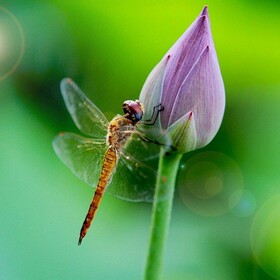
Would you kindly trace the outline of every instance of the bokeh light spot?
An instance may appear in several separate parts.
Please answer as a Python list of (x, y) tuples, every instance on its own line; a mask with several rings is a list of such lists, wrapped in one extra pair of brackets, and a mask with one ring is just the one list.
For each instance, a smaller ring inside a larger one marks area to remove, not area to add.
[[(237, 190), (230, 196), (229, 203), (229, 207), (234, 215), (238, 217), (247, 217), (251, 215), (255, 212), (256, 206), (256, 200), (254, 196), (249, 191), (245, 190)], [(236, 205), (237, 200), (239, 200), (239, 201)]]
[(223, 182), (221, 178), (214, 176), (210, 177), (205, 181), (205, 191), (211, 195), (215, 195), (221, 192), (223, 187)]
[[(225, 214), (238, 203), (242, 195), (243, 183), (243, 178), (242, 173), (237, 163), (227, 155), (216, 152), (206, 152), (195, 155), (185, 163), (183, 161), (184, 168), (181, 168), (179, 173), (178, 184), (179, 193), (183, 201), (188, 208), (199, 215), (213, 217)], [(233, 192), (237, 195), (232, 196)]]
[(280, 205), (280, 194), (267, 201), (258, 211), (254, 218), (251, 229), (251, 245), (254, 256), (260, 266), (271, 276), (276, 279), (280, 279), (280, 225), (279, 221)]
[(24, 36), (22, 28), (19, 22), (15, 16), (10, 11), (5, 8), (0, 6), (0, 66), (1, 64), (0, 73), (0, 80), (4, 79), (11, 75), (18, 67), (22, 59), (24, 51)]

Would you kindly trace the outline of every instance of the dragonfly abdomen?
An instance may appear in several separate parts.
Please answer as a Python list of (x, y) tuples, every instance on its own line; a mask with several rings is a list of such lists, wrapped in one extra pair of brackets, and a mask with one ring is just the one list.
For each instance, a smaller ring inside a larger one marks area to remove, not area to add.
[(111, 148), (109, 148), (106, 152), (104, 157), (103, 164), (100, 176), (97, 187), (96, 188), (95, 193), (89, 208), (87, 214), (80, 232), (80, 235), (78, 244), (80, 245), (90, 226), (103, 195), (115, 169), (117, 161), (117, 156), (115, 151)]

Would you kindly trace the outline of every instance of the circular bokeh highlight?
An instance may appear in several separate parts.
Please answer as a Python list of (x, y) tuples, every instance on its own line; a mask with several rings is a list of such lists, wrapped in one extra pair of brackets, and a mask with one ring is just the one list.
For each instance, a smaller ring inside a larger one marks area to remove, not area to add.
[(280, 194), (270, 199), (262, 205), (254, 217), (251, 229), (251, 246), (253, 254), (257, 262), (263, 270), (275, 279), (280, 279), (280, 225), (279, 221), (280, 205)]
[(15, 72), (19, 65), (22, 59), (24, 51), (24, 35), (22, 27), (15, 15), (5, 8), (0, 6), (0, 66), (1, 64), (0, 71), (0, 81), (5, 79)]
[(223, 153), (215, 152), (204, 152), (194, 156), (190, 159), (182, 163), (178, 178), (178, 191), (185, 205), (194, 212), (203, 216), (213, 217), (223, 215), (236, 206), (242, 196), (243, 184), (243, 178), (241, 170), (236, 162), (231, 158)]

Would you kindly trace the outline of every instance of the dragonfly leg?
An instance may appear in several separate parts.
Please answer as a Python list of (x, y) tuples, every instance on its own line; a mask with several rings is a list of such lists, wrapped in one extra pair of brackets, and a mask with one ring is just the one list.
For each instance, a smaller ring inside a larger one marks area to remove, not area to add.
[(141, 134), (138, 134), (138, 135), (142, 141), (149, 143), (152, 143), (160, 146), (164, 146), (170, 148), (172, 148), (170, 149), (174, 152), (178, 150), (177, 149), (171, 145), (165, 144), (167, 143), (162, 143), (156, 140), (153, 140), (149, 138), (148, 137)]
[(159, 105), (153, 107), (153, 112), (151, 118), (147, 120), (145, 120), (138, 122), (138, 124), (153, 125), (154, 125), (158, 117), (159, 113), (160, 112), (164, 110), (164, 106), (161, 105), (163, 104), (159, 104)]

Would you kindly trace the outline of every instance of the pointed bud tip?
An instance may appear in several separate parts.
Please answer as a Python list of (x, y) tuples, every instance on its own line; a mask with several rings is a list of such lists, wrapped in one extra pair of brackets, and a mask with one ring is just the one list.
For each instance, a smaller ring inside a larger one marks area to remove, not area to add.
[(182, 119), (183, 119), (187, 122), (191, 121), (193, 117), (193, 111), (190, 111), (187, 113), (183, 116), (182, 115)]
[(199, 15), (204, 16), (208, 16), (208, 5), (206, 5), (201, 12), (201, 14)]

